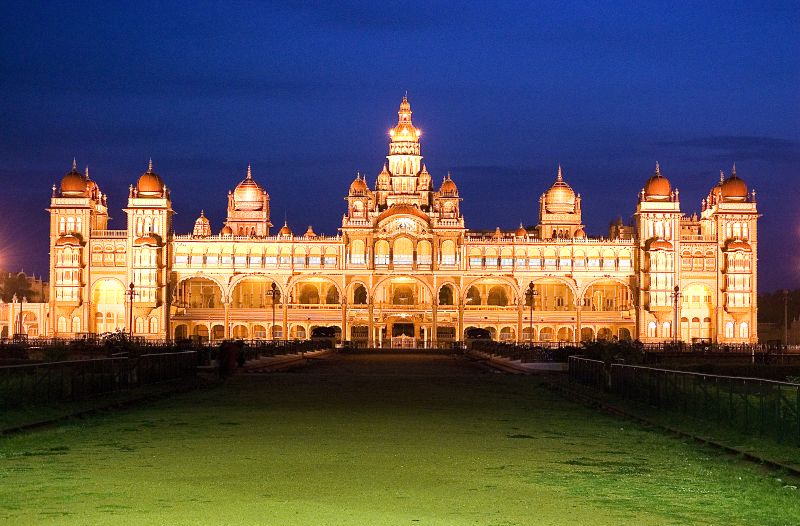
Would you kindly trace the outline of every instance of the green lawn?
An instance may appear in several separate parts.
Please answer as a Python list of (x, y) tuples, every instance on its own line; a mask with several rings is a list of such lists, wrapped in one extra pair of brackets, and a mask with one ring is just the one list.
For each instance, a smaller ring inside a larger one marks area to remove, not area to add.
[(539, 386), (535, 378), (486, 373), (465, 362), (444, 357), (380, 356), (337, 357), (294, 372), (235, 378), (222, 387), (183, 395), (148, 406), (95, 417), (58, 428), (0, 439), (0, 522), (11, 524), (138, 524), (413, 525), (448, 524), (508, 525), (547, 524), (720, 524), (787, 525), (800, 523), (800, 492), (774, 476), (726, 455), (655, 433), (566, 402)]

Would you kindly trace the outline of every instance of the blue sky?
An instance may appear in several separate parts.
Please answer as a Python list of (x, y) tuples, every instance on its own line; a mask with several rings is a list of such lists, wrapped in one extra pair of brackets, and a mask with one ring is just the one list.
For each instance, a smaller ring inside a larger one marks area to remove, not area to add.
[(611, 219), (632, 217), (638, 192), (658, 159), (666, 176), (681, 190), (682, 209), (691, 214), (719, 176), (736, 161), (738, 174), (757, 190), (760, 212), (760, 289), (800, 286), (800, 219), (796, 172), (800, 162), (800, 9), (798, 2), (719, 3), (629, 2), (602, 3), (452, 2), (341, 2), (330, 3), (204, 2), (4, 3), (0, 10), (8, 24), (0, 35), (1, 132), (0, 267), (47, 272), (48, 190), (68, 169), (74, 155), (109, 195), (114, 228), (123, 228), (127, 188), (146, 167), (149, 156), (173, 193), (177, 231), (188, 231), (202, 207), (216, 229), (222, 228), (227, 192), (243, 178), (248, 163), (271, 196), (275, 224), (285, 217), (296, 232), (312, 224), (317, 232), (335, 234), (344, 210), (343, 197), (357, 170), (365, 172), (371, 186), (387, 152), (387, 130), (394, 123), (400, 98), (407, 89), (417, 125), (423, 129), (423, 155), (436, 183), (450, 170), (464, 198), (463, 211), (469, 228), (509, 228), (537, 222), (538, 197), (551, 183), (560, 162), (567, 180), (583, 197), (584, 218), (590, 235), (604, 235)]

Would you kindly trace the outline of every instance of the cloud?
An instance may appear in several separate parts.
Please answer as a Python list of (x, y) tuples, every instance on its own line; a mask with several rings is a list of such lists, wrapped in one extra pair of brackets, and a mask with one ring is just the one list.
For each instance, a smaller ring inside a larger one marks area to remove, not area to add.
[(708, 151), (714, 159), (750, 161), (793, 162), (800, 161), (800, 141), (764, 136), (711, 136), (673, 141), (665, 141), (658, 144), (662, 146)]

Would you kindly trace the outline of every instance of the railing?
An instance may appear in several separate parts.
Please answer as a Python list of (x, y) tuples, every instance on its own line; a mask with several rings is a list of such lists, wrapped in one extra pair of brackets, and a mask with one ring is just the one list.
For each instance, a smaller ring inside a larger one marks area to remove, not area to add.
[(128, 234), (128, 230), (92, 230), (91, 233), (92, 238), (114, 238), (118, 239), (127, 238)]
[(31, 403), (40, 403), (72, 401), (166, 381), (194, 376), (197, 363), (197, 353), (193, 351), (147, 354), (136, 357), (122, 357), (8, 366), (0, 367), (0, 404), (7, 409)]
[(471, 349), (505, 357), (514, 360), (531, 363), (536, 362), (546, 362), (567, 363), (567, 358), (581, 351), (574, 343), (551, 341), (535, 342), (519, 344), (505, 343), (488, 340), (473, 340), (470, 345)]
[(598, 389), (605, 389), (624, 399), (641, 402), (661, 410), (693, 416), (748, 433), (753, 433), (800, 445), (800, 384), (752, 378), (715, 375), (619, 364), (612, 364), (607, 368), (603, 362), (572, 356), (569, 360), (569, 380)]

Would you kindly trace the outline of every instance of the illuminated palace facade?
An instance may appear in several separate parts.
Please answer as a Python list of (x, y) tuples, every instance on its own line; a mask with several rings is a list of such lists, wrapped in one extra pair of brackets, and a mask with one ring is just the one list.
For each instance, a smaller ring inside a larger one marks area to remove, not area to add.
[(559, 168), (552, 185), (539, 197), (538, 225), (513, 231), (476, 232), (466, 229), (458, 189), (449, 173), (437, 188), (421, 157), (420, 132), (413, 124), (410, 103), (403, 98), (397, 124), (391, 131), (388, 157), (372, 189), (360, 174), (350, 185), (340, 232), (336, 237), (291, 231), (287, 225), (273, 229), (269, 195), (247, 168), (247, 175), (228, 196), (227, 220), (217, 233), (201, 211), (191, 233), (174, 234), (170, 191), (151, 165), (128, 193), (126, 230), (109, 230), (107, 202), (97, 183), (74, 168), (65, 175), (51, 197), (49, 335), (68, 337), (127, 329), (131, 317), (134, 336), (155, 339), (196, 337), (213, 340), (229, 338), (307, 338), (315, 326), (336, 326), (344, 339), (363, 345), (444, 345), (461, 338), (469, 327), (487, 328), (499, 341), (579, 341), (591, 339), (639, 339), (645, 342), (706, 339), (716, 342), (756, 342), (757, 211), (754, 194), (734, 172), (720, 179), (703, 200), (701, 216), (682, 214), (678, 192), (657, 167), (640, 192), (632, 226), (613, 223), (606, 238), (589, 238), (581, 220), (581, 196), (573, 191)]

